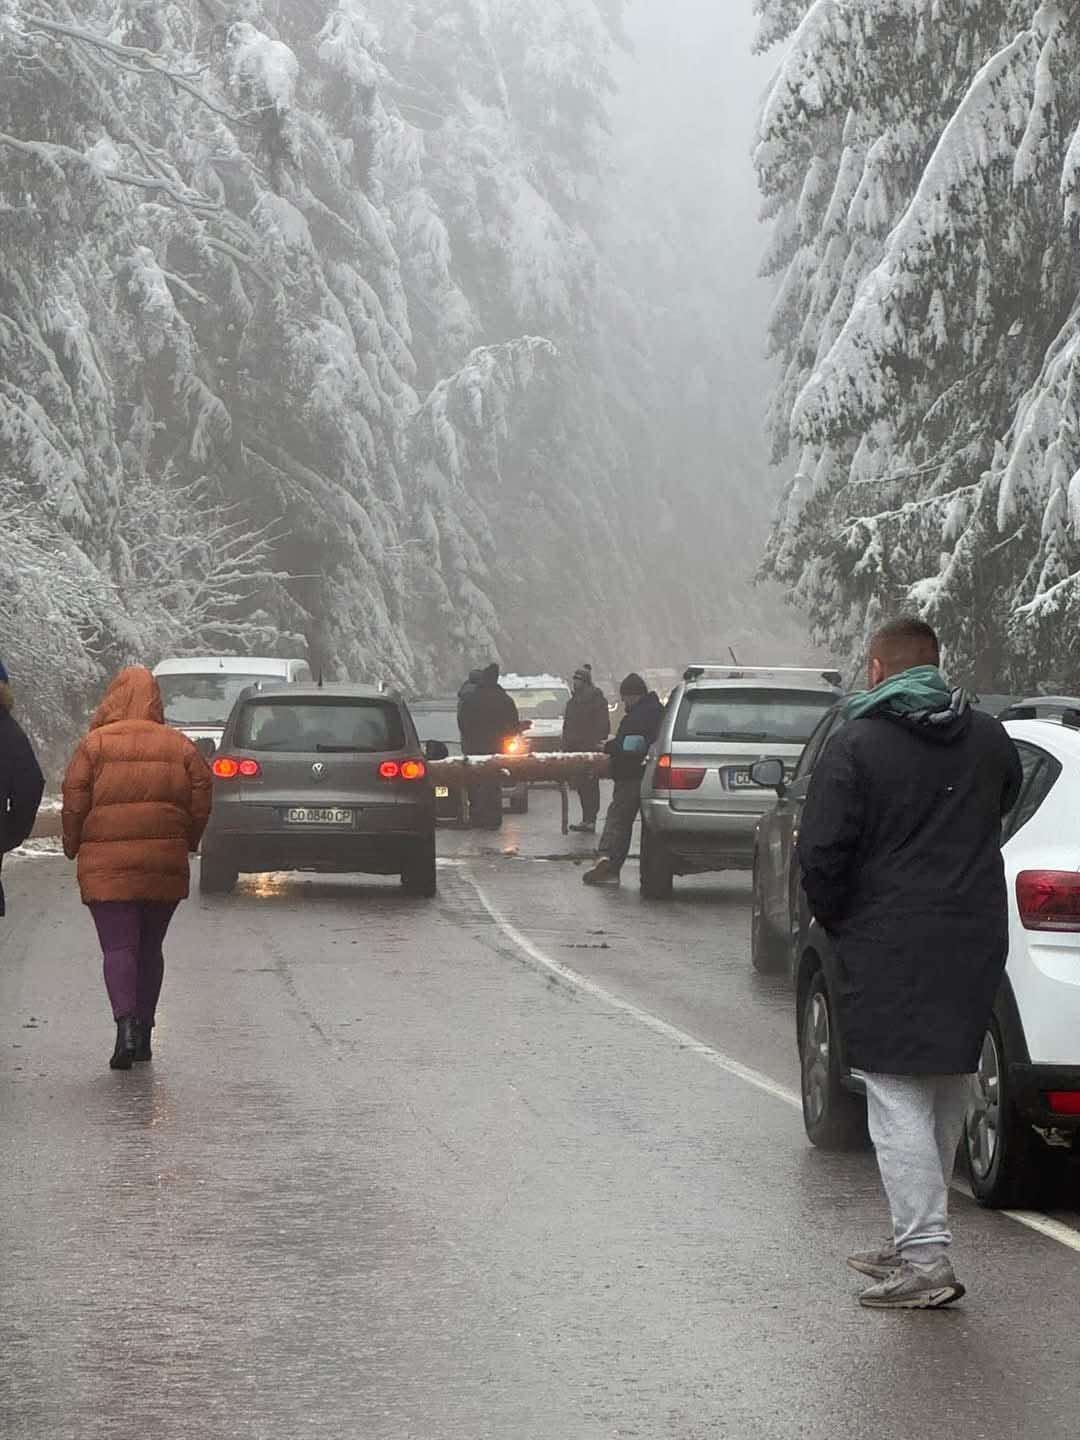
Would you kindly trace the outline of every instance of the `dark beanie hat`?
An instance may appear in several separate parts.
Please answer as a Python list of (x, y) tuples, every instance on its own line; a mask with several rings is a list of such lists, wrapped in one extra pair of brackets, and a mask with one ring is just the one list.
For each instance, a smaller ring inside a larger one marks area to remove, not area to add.
[(648, 693), (648, 687), (643, 677), (635, 672), (632, 672), (625, 677), (620, 686), (620, 695), (644, 695)]

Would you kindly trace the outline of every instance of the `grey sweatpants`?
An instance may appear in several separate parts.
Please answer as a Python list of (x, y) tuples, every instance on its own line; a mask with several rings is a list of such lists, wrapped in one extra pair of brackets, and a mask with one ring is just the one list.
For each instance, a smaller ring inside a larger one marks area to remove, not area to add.
[(956, 1155), (972, 1093), (971, 1075), (926, 1076), (865, 1074), (869, 1129), (891, 1212), (896, 1248), (905, 1258), (917, 1262), (952, 1244), (948, 1215), (948, 1194), (954, 1171)]

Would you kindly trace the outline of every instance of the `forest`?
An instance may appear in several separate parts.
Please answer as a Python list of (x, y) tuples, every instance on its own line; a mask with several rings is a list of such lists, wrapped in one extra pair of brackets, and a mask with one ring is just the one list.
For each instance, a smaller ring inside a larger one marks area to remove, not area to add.
[(1075, 5), (1032, 0), (758, 0), (759, 48), (777, 55), (777, 72), (762, 110), (755, 159), (772, 235), (764, 268), (777, 284), (769, 346), (779, 369), (768, 418), (774, 459), (788, 480), (765, 563), (823, 638), (842, 654), (854, 651), (883, 613), (916, 609), (941, 629), (955, 673), (986, 690), (1073, 687), (1079, 678), (1074, 657), (1080, 602), (1080, 13)]
[(615, 0), (0, 0), (0, 527), (0, 638), (38, 737), (65, 734), (116, 664), (177, 652), (307, 653), (324, 673), (427, 689), (456, 684), (471, 665), (494, 656), (522, 668), (640, 665), (674, 652), (678, 661), (739, 622), (772, 494), (747, 399), (760, 385), (751, 331), (729, 345), (710, 282), (725, 258), (701, 224), (680, 244), (681, 223), (657, 205), (655, 122), (634, 138), (612, 133), (622, 85), (642, 65)]

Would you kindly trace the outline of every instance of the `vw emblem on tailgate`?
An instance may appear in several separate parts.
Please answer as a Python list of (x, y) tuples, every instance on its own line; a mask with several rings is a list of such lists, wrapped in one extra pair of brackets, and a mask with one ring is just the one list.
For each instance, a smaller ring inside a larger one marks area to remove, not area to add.
[(317, 780), (323, 779), (326, 772), (326, 765), (320, 761), (312, 763), (311, 769), (313, 777)]

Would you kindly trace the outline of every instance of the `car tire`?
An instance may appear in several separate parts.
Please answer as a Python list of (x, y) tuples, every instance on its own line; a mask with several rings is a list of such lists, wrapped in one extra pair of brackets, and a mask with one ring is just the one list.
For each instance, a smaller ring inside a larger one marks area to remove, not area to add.
[(434, 835), (412, 843), (401, 872), (401, 883), (407, 895), (417, 898), (434, 898), (437, 892), (436, 852)]
[(1047, 1196), (1059, 1168), (1059, 1154), (1051, 1150), (1017, 1109), (1011, 1090), (1009, 1075), (1010, 1055), (1003, 1028), (995, 1015), (985, 1038), (975, 1085), (977, 1096), (968, 1112), (962, 1143), (973, 1194), (980, 1205), (989, 1208), (1037, 1208)]
[(200, 862), (199, 885), (200, 894), (213, 895), (226, 895), (232, 893), (238, 881), (239, 873), (237, 868), (224, 862), (215, 852), (203, 848)]
[(643, 821), (641, 831), (639, 875), (640, 892), (643, 898), (655, 901), (666, 901), (672, 899), (674, 890), (674, 869), (670, 855), (663, 841), (653, 833), (649, 826)]
[(799, 1049), (803, 1116), (807, 1136), (815, 1147), (827, 1151), (844, 1151), (865, 1148), (869, 1143), (865, 1099), (845, 1089), (835, 1036), (834, 1012), (824, 973), (818, 969), (806, 989), (799, 1013)]
[(516, 787), (511, 793), (508, 807), (511, 814), (518, 815), (528, 814), (529, 809), (529, 788), (525, 785)]
[(780, 938), (769, 920), (761, 888), (758, 863), (755, 857), (752, 884), (751, 946), (751, 963), (757, 973), (771, 975), (783, 972), (786, 965)]

